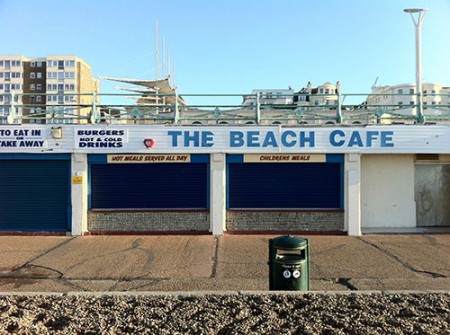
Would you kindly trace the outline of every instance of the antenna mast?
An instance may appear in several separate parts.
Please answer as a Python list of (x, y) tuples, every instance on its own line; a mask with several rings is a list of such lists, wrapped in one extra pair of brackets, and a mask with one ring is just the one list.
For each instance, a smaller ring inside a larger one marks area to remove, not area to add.
[(156, 64), (155, 73), (155, 80), (158, 80), (158, 48), (158, 21), (156, 21), (156, 43), (155, 60)]

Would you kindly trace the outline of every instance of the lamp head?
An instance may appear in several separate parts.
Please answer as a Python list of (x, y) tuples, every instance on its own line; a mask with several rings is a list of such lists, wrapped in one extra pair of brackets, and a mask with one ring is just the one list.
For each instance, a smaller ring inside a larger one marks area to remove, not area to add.
[(411, 8), (407, 9), (404, 9), (404, 12), (409, 13), (415, 13), (424, 12), (428, 11), (428, 8)]

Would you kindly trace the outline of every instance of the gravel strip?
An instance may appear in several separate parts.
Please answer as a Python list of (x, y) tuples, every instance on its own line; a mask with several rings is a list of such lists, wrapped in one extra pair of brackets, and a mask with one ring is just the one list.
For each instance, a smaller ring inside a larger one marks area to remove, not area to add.
[(0, 334), (208, 334), (388, 334), (450, 334), (450, 293), (444, 292), (385, 293), (379, 292), (355, 293), (303, 293), (299, 294), (279, 293), (250, 293), (157, 295), (135, 294), (98, 294), (0, 295)]

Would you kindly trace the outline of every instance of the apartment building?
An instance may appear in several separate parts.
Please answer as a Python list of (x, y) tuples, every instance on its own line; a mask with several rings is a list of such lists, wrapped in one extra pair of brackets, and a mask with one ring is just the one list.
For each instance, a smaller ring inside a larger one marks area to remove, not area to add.
[(92, 76), (91, 66), (83, 60), (75, 56), (53, 56), (33, 58), (22, 56), (0, 56), (0, 123), (6, 123), (8, 118), (11, 114), (11, 97), (14, 97), (14, 110), (21, 123), (87, 123), (94, 97), (93, 93), (100, 93), (100, 81)]
[[(372, 86), (372, 94), (367, 98), (366, 102), (368, 106), (376, 106), (383, 105), (402, 108), (409, 107), (413, 108), (418, 103), (416, 85), (412, 83), (408, 84), (401, 84), (390, 86)], [(424, 109), (430, 109), (444, 107), (449, 107), (450, 103), (450, 87), (444, 87), (440, 84), (436, 83), (422, 83), (422, 92)]]
[(321, 106), (333, 105), (337, 104), (338, 98), (337, 94), (340, 87), (339, 81), (335, 86), (328, 81), (323, 84), (316, 87), (313, 87), (311, 82), (308, 82), (307, 86), (296, 92), (290, 87), (287, 89), (253, 89), (251, 95), (245, 96), (242, 105), (245, 106), (252, 106), (256, 105), (256, 95), (259, 95), (259, 104), (263, 105), (267, 104), (274, 105), (290, 105), (294, 104), (298, 105)]
[[(24, 56), (0, 56), (0, 123), (6, 123), (6, 119), (11, 112), (11, 99), (14, 95), (14, 93), (22, 93), (23, 85), (23, 66)], [(13, 104), (21, 105), (22, 101), (22, 96), (16, 95), (14, 98)], [(21, 108), (16, 108), (15, 113), (21, 113)]]
[(256, 96), (258, 95), (259, 104), (284, 105), (293, 103), (293, 98), (294, 90), (290, 87), (287, 89), (253, 89), (250, 95), (243, 97), (243, 101), (242, 106), (254, 106), (257, 104), (257, 100)]

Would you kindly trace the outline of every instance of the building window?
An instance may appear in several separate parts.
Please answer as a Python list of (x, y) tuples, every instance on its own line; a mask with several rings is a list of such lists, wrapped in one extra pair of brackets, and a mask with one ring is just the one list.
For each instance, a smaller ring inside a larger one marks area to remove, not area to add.
[(37, 90), (42, 90), (42, 84), (37, 84), (36, 87)]
[(0, 67), (3, 67), (4, 66), (4, 62), (2, 59), (0, 62)]
[(42, 78), (42, 73), (40, 72), (37, 73), (37, 78), (40, 79)]
[(35, 90), (35, 84), (30, 84), (30, 90), (33, 91)]
[(42, 67), (42, 62), (40, 61), (37, 62), (37, 67)]
[(72, 60), (66, 60), (65, 62), (65, 66), (68, 67), (73, 67), (75, 66), (75, 62)]
[(398, 94), (403, 94), (403, 89), (399, 89), (398, 92)]
[(36, 74), (33, 72), (30, 73), (30, 78), (33, 79), (36, 77)]
[(410, 105), (414, 105), (414, 101), (410, 101)]
[(64, 78), (64, 72), (58, 72), (57, 75), (58, 80), (63, 80)]
[(3, 90), (4, 87), (3, 84), (0, 84), (0, 90)]
[(414, 89), (410, 89), (410, 94), (414, 94)]
[(16, 60), (12, 60), (14, 61), (11, 61), (11, 66), (20, 66), (21, 65), (21, 61)]
[(30, 65), (31, 67), (35, 67), (36, 66), (36, 62), (31, 62)]
[(11, 84), (11, 89), (14, 90), (20, 90), (20, 84)]
[(64, 85), (62, 84), (58, 84), (57, 88), (59, 92), (60, 91), (64, 91)]
[(42, 100), (42, 96), (37, 96), (36, 98), (36, 102), (41, 102)]
[(5, 81), (10, 81), (10, 74), (11, 76), (10, 72), (5, 72)]
[(11, 75), (12, 78), (20, 78), (20, 72), (12, 72)]

